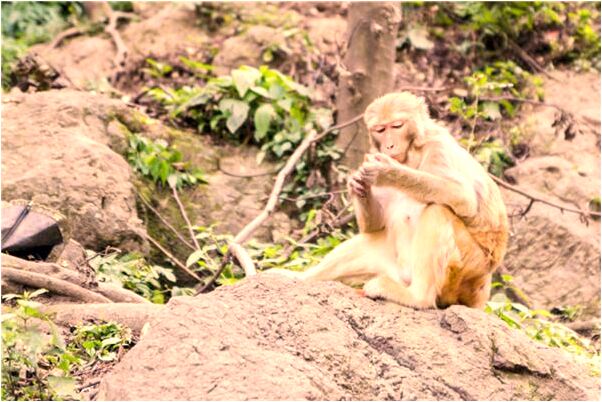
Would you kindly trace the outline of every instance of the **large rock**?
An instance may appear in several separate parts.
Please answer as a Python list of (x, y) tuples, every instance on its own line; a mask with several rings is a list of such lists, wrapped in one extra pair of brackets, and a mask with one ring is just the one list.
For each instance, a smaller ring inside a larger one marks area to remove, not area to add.
[(66, 216), (71, 236), (86, 247), (99, 250), (109, 245), (129, 250), (145, 248), (146, 244), (138, 234), (143, 228), (141, 221), (137, 218), (134, 189), (130, 181), (131, 173), (128, 163), (115, 150), (123, 152), (126, 143), (123, 135), (109, 123), (110, 117), (125, 111), (124, 103), (88, 93), (66, 90), (14, 95), (3, 97), (2, 120), (2, 196), (3, 200), (26, 199), (57, 210)]
[(351, 400), (418, 399), (461, 400), (558, 399), (582, 400), (599, 398), (599, 379), (558, 349), (550, 349), (529, 339), (522, 333), (509, 328), (499, 319), (480, 311), (457, 306), (442, 310), (417, 310), (360, 297), (350, 288), (335, 282), (301, 283), (274, 275), (260, 275), (233, 287), (223, 287), (208, 295), (172, 299), (164, 312), (152, 321), (149, 331), (100, 384), (97, 400)]
[[(506, 174), (516, 180), (518, 186), (539, 197), (567, 207), (587, 209), (589, 202), (600, 195), (600, 75), (596, 73), (578, 74), (568, 71), (556, 71), (557, 81), (547, 80), (545, 84), (546, 101), (560, 106), (575, 115), (575, 126), (579, 129), (575, 136), (566, 137), (563, 125), (553, 127), (559, 112), (552, 107), (539, 107), (528, 113), (520, 126), (523, 139), (530, 143), (530, 157), (514, 168), (507, 170)], [(581, 222), (577, 214), (563, 213), (557, 209), (536, 202), (524, 218), (512, 217), (511, 233), (505, 267), (515, 278), (515, 284), (528, 295), (533, 306), (548, 308), (565, 305), (580, 305), (585, 308), (585, 315), (595, 317), (600, 316), (600, 221), (591, 220), (586, 224)], [(515, 215), (526, 208), (529, 199), (507, 191), (503, 191), (510, 215)]]

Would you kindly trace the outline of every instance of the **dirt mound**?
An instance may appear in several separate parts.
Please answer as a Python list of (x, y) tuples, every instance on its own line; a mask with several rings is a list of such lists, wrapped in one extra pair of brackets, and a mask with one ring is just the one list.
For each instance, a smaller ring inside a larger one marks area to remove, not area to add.
[(335, 282), (311, 284), (297, 282), (275, 275), (260, 275), (232, 287), (224, 287), (201, 297), (172, 299), (164, 312), (151, 323), (150, 330), (101, 383), (97, 400), (139, 400), (160, 398), (164, 400), (314, 400), (453, 399), (460, 400), (549, 399), (599, 399), (599, 381), (588, 370), (560, 352), (534, 343), (523, 334), (507, 327), (498, 318), (458, 305), (445, 310), (416, 310), (360, 297), (350, 288)]
[(86, 247), (99, 250), (108, 245), (117, 246), (125, 250), (146, 249), (146, 243), (137, 233), (144, 228), (136, 213), (134, 188), (130, 182), (131, 171), (126, 161), (116, 151), (122, 152), (126, 144), (122, 133), (109, 129), (108, 117), (126, 109), (123, 103), (89, 93), (65, 90), (23, 94), (16, 94), (3, 97), (2, 122), (2, 198), (6, 201), (17, 199), (33, 200), (37, 204), (55, 209), (66, 216), (72, 237)]
[[(536, 195), (567, 207), (587, 210), (589, 202), (600, 194), (600, 75), (596, 73), (576, 74), (570, 71), (558, 71), (553, 73), (557, 80), (545, 80), (546, 102), (560, 106), (574, 115), (575, 136), (566, 136), (566, 125), (553, 125), (560, 113), (556, 109), (548, 107), (537, 107), (527, 114), (521, 125), (523, 139), (527, 140), (530, 146), (530, 157), (514, 168), (507, 170), (506, 174), (516, 180), (517, 185)], [(580, 221), (578, 215), (567, 213), (536, 203), (525, 218), (513, 218), (508, 252), (505, 261), (505, 266), (515, 278), (515, 284), (529, 296), (534, 307), (550, 308), (563, 305), (583, 305), (588, 316), (600, 317), (600, 222), (592, 220), (586, 225)], [(528, 200), (516, 194), (505, 191), (504, 195), (511, 215), (527, 207)]]

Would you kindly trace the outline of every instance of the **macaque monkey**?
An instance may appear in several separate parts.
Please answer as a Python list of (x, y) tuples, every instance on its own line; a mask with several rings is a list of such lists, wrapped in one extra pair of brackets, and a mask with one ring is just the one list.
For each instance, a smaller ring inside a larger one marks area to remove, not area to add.
[(506, 211), (499, 189), (483, 168), (445, 129), (430, 118), (424, 100), (406, 92), (388, 94), (373, 101), (366, 109), (364, 119), (369, 133), (373, 151), (365, 156), (363, 164), (349, 178), (348, 189), (352, 197), (360, 234), (339, 245), (317, 265), (304, 272), (291, 274), (305, 280), (339, 280), (347, 283), (362, 281), (366, 297), (381, 298), (417, 308), (445, 307), (454, 303), (482, 309), (489, 298), (492, 273), (500, 264), (505, 253), (508, 236), (508, 227)]

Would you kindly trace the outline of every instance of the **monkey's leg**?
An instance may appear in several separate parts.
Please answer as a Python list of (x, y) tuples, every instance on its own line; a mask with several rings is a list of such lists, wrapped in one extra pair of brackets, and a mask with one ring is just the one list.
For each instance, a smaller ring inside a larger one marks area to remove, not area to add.
[(437, 297), (448, 275), (448, 267), (453, 263), (460, 263), (460, 256), (455, 240), (453, 220), (455, 216), (450, 210), (445, 207), (433, 204), (425, 208), (421, 215), (414, 235), (412, 239), (410, 255), (412, 278), (411, 285), (406, 287), (384, 276), (378, 276), (366, 283), (364, 287), (367, 297), (380, 297), (406, 305), (421, 308), (427, 308), (436, 307)]
[(363, 279), (395, 269), (395, 263), (393, 250), (388, 246), (385, 231), (369, 233), (362, 233), (342, 243), (333, 250), (317, 265), (301, 273), (299, 277), (306, 280), (339, 280), (344, 281), (356, 279)]

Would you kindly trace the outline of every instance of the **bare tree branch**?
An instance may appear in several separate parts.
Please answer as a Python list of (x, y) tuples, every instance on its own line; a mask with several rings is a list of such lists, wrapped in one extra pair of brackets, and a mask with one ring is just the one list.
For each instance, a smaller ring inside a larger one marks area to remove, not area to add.
[(156, 240), (149, 235), (145, 232), (140, 232), (143, 237), (144, 237), (149, 241), (158, 249), (169, 259), (178, 267), (198, 281), (202, 283), (203, 281), (198, 275), (187, 267), (175, 257), (167, 250)]
[(256, 270), (252, 260), (242, 245), (247, 241), (257, 228), (267, 220), (277, 207), (279, 197), (286, 179), (294, 169), (297, 163), (302, 156), (311, 145), (323, 138), (331, 132), (355, 123), (363, 117), (363, 113), (347, 121), (330, 127), (319, 134), (314, 131), (308, 134), (289, 158), (284, 166), (277, 175), (276, 180), (267, 202), (262, 212), (244, 227), (234, 238), (230, 243), (228, 251), (224, 257), (220, 266), (216, 273), (197, 293), (198, 294), (207, 290), (219, 276), (227, 264), (232, 255), (236, 255), (238, 261), (249, 276), (255, 275)]
[(563, 206), (542, 198), (533, 195), (506, 182), (491, 174), (490, 173), (490, 177), (499, 185), (511, 191), (521, 195), (531, 200), (530, 201), (527, 207), (520, 215), (523, 216), (530, 210), (532, 206), (535, 202), (539, 202), (544, 204), (558, 209), (563, 212), (565, 211), (578, 214), (585, 219), (589, 216), (600, 217), (601, 213), (593, 211), (586, 211), (578, 209), (570, 208)]
[(196, 248), (196, 250), (200, 250), (200, 247), (195, 235), (192, 225), (189, 219), (184, 207), (179, 198), (175, 184), (174, 186), (170, 185), (174, 197), (177, 203), (180, 210), (181, 214), (187, 225), (188, 230), (192, 240)]
[(110, 299), (102, 295), (67, 281), (49, 276), (44, 274), (6, 267), (2, 267), (1, 271), (4, 278), (20, 284), (37, 288), (44, 288), (54, 293), (64, 295), (86, 303), (113, 303)]
[(195, 247), (180, 234), (156, 209), (151, 206), (149, 202), (145, 200), (143, 196), (136, 190), (136, 193), (145, 206), (153, 212), (161, 221), (167, 227), (176, 235), (179, 240), (193, 251), (196, 251)]

